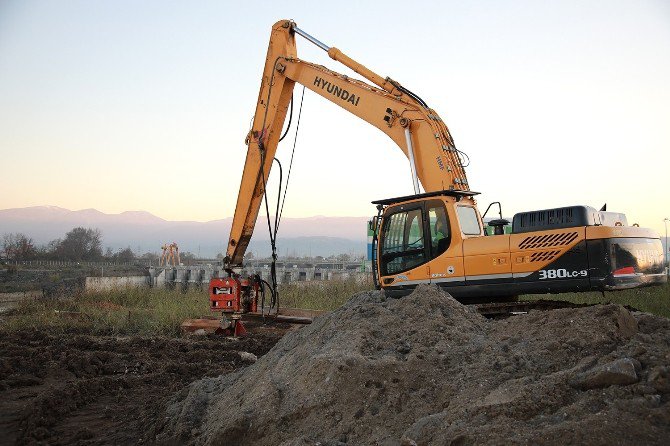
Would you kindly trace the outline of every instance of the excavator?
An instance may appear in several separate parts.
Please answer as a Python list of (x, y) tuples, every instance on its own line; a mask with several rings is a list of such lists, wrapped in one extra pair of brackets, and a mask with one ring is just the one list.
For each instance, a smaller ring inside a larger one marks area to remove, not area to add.
[[(499, 217), (488, 222), (488, 232), (474, 198), (479, 194), (470, 189), (463, 162), (463, 154), (457, 149), (448, 128), (437, 112), (417, 95), (393, 79), (380, 76), (334, 47), (328, 46), (302, 30), (291, 20), (281, 20), (273, 25), (253, 122), (245, 141), (248, 148), (224, 264), (229, 277), (212, 279), (209, 287), (211, 310), (234, 314), (234, 322), (240, 319), (240, 314), (257, 312), (259, 295), (265, 306), (265, 288), (270, 288), (272, 305), (276, 303), (276, 279), (273, 267), (271, 284), (257, 276), (242, 277), (243, 258), (252, 234), (264, 198), (275, 259), (267, 196), (267, 184), (296, 82), (385, 133), (408, 158), (414, 194), (374, 201), (378, 212), (370, 223), (375, 235), (373, 242), (373, 273), (375, 285), (391, 296), (405, 296), (421, 283), (437, 284), (463, 303), (511, 301), (524, 294), (616, 290), (666, 283), (667, 279), (660, 236), (650, 229), (628, 225), (624, 214), (599, 210), (589, 206), (573, 206), (524, 212), (513, 215), (510, 234), (503, 229), (511, 224), (504, 219), (498, 202)], [(295, 39), (299, 36), (327, 52), (328, 56), (361, 76), (365, 81), (341, 74), (323, 66), (298, 59)], [(236, 333), (244, 328), (233, 328)]]

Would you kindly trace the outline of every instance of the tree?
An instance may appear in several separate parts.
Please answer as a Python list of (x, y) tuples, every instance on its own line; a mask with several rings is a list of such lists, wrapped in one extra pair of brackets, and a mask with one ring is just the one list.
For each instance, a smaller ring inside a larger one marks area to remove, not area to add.
[(49, 242), (43, 249), (41, 253), (43, 259), (59, 259), (59, 251), (62, 241), (61, 239), (56, 239)]
[(188, 251), (184, 251), (186, 252), (180, 252), (179, 254), (181, 263), (185, 264), (186, 265), (191, 265), (195, 263), (196, 258), (195, 254), (192, 253)]
[(132, 262), (136, 257), (134, 253), (130, 247), (127, 247), (127, 248), (119, 251), (115, 256), (117, 261), (122, 262)]
[(156, 253), (152, 252), (147, 252), (138, 257), (143, 260), (148, 260), (158, 262), (160, 259), (160, 255)]
[(85, 260), (89, 261), (94, 260), (98, 260), (102, 257), (101, 234), (99, 230), (89, 228), (77, 227), (68, 232), (65, 237), (60, 243), (57, 249), (57, 253), (60, 258), (75, 261)]
[(2, 250), (3, 256), (9, 259), (17, 261), (28, 260), (34, 259), (37, 255), (37, 251), (33, 243), (33, 240), (25, 235), (20, 233), (11, 233), (9, 234), (4, 234), (2, 241)]

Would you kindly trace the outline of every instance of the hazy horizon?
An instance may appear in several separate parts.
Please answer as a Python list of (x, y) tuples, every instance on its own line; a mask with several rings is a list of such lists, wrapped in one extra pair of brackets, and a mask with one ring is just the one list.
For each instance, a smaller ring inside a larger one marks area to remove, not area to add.
[[(94, 228), (101, 231), (103, 246), (118, 250), (130, 247), (135, 253), (159, 252), (163, 243), (177, 242), (182, 252), (189, 251), (197, 255), (211, 258), (225, 251), (232, 221), (231, 218), (203, 222), (165, 220), (146, 212), (128, 212), (116, 214), (109, 214), (94, 210), (72, 211), (57, 207), (31, 207), (0, 210), (0, 238), (5, 234), (22, 233), (31, 238), (36, 245), (45, 245), (54, 240), (63, 238), (67, 232), (76, 227)], [(301, 255), (328, 255), (346, 253), (365, 253), (367, 238), (367, 217), (322, 217), (304, 218), (283, 217), (277, 241), (278, 250), (283, 254), (293, 252)], [(267, 255), (270, 251), (269, 237), (264, 216), (260, 216), (248, 251), (258, 255)]]
[[(374, 3), (330, 9), (327, 14), (305, 1), (246, 3), (207, 1), (187, 3), (76, 0), (47, 2), (10, 0), (0, 3), (0, 155), (4, 165), (0, 179), (0, 208), (18, 208), (50, 204), (68, 209), (96, 209), (108, 214), (136, 208), (172, 221), (213, 221), (233, 215), (246, 151), (244, 141), (255, 106), (271, 25), (280, 19), (291, 18), (304, 30), (384, 76), (392, 77), (420, 96), (446, 121), (459, 149), (470, 156), (466, 170), (471, 188), (478, 193), (480, 211), (493, 201), (501, 201), (504, 214), (581, 204), (626, 213), (630, 222), (664, 233), (663, 217), (670, 217), (667, 180), (670, 163), (670, 83), (670, 6), (665, 0), (545, 3), (520, 0), (505, 2), (416, 1), (410, 6), (395, 0), (380, 8)], [(307, 90), (305, 98), (284, 217), (375, 215), (373, 200), (413, 193), (407, 158), (384, 134)], [(314, 46), (299, 38), (298, 57), (359, 78)], [(276, 154), (286, 166), (291, 155), (295, 124)], [(276, 198), (277, 176), (274, 170), (267, 188), (272, 202)]]
[[(105, 212), (99, 209), (93, 207), (77, 209), (69, 209), (61, 206), (49, 205), (34, 205), (36, 206), (17, 207), (0, 209), (0, 211), (17, 210), (37, 208), (47, 208), (63, 210), (71, 212), (96, 211), (106, 215), (121, 215), (127, 213), (146, 213), (165, 221), (174, 222), (189, 222), (206, 223), (229, 219), (233, 219), (233, 215), (223, 217), (211, 220), (175, 220), (166, 218), (146, 210), (138, 209), (129, 209), (118, 212)], [(372, 216), (362, 215), (344, 215), (340, 216), (318, 215), (307, 215), (309, 216), (299, 217), (283, 216), (282, 218), (292, 219), (297, 218), (304, 219), (308, 219), (324, 217), (329, 218), (369, 218)], [(266, 213), (259, 213), (259, 218), (266, 218)], [(272, 219), (275, 216), (271, 215)]]

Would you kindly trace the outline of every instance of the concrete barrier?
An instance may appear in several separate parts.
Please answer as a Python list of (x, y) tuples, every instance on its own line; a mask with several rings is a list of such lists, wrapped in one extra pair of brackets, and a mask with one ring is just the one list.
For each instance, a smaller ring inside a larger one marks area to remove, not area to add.
[(150, 276), (127, 276), (125, 277), (86, 277), (85, 284), (85, 291), (103, 291), (121, 288), (132, 287), (150, 287)]

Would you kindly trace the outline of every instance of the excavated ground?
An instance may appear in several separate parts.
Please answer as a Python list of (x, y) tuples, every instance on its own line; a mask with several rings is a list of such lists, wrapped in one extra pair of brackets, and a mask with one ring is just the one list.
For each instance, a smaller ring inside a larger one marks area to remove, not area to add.
[(216, 336), (183, 339), (97, 336), (81, 333), (53, 334), (40, 330), (18, 332), (0, 332), (0, 444), (86, 444), (131, 445), (148, 442), (153, 443), (154, 433), (151, 428), (164, 413), (164, 405), (174, 393), (196, 379), (218, 376), (248, 365), (271, 348), (284, 333), (268, 331), (237, 340)]
[(313, 324), (283, 337), (271, 351), (250, 366), (230, 373), (197, 381), (175, 394), (150, 431), (158, 435), (151, 441), (170, 444), (299, 445), (379, 444), (384, 445), (473, 444), (667, 444), (670, 433), (670, 320), (646, 314), (632, 313), (617, 304), (531, 313), (489, 322), (435, 288), (423, 286), (403, 299), (385, 299), (382, 292), (359, 293), (340, 309), (316, 319)]
[(465, 444), (666, 444), (670, 434), (670, 320), (610, 305), (532, 313), (489, 322), (434, 288), (422, 287), (403, 299), (385, 299), (382, 292), (366, 292), (353, 297), (344, 307), (316, 319), (314, 323), (279, 339), (286, 330), (267, 328), (238, 341), (216, 336), (179, 339), (99, 336), (82, 333), (55, 334), (39, 330), (0, 333), (0, 444), (174, 444), (307, 445), (380, 444), (384, 445)]

